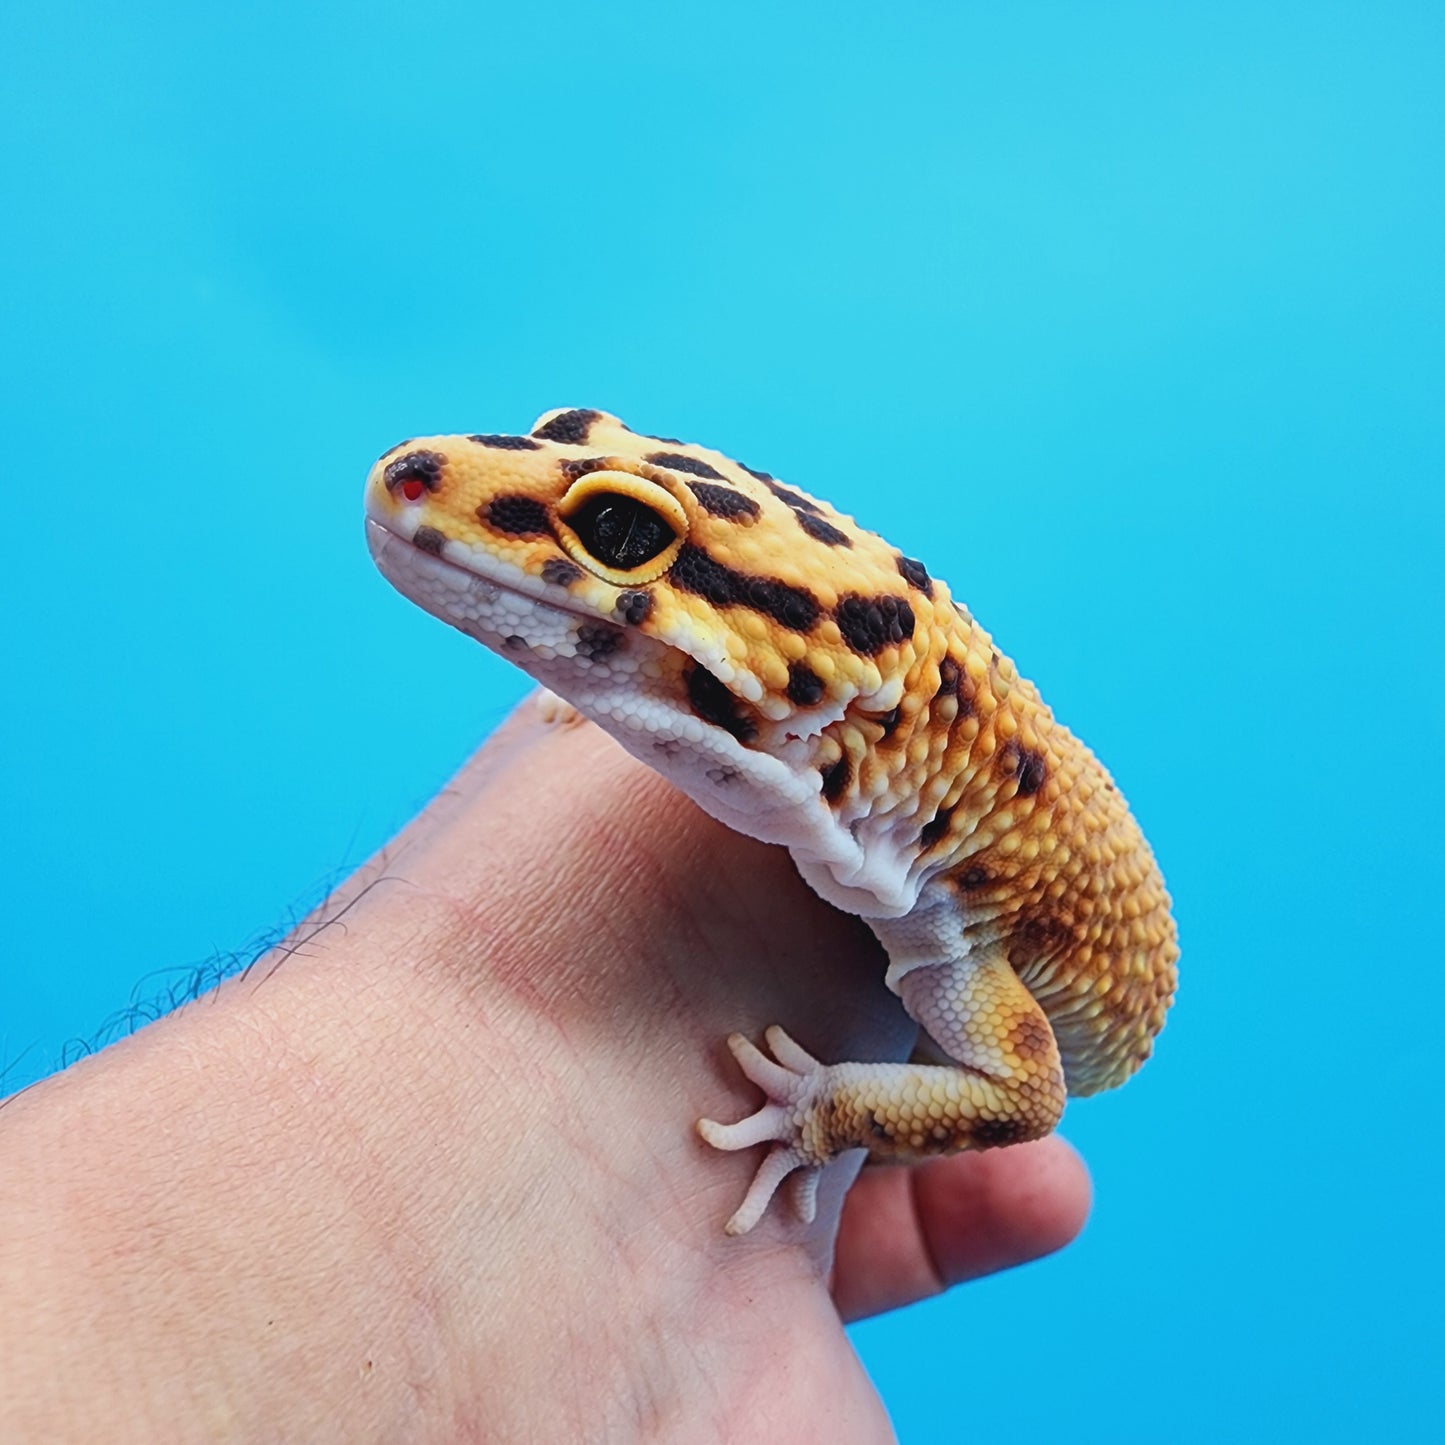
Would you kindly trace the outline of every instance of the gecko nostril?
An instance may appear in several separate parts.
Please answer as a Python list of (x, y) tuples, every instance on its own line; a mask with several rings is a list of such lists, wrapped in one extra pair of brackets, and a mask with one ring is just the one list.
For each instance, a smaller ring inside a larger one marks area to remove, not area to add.
[(427, 450), (414, 450), (389, 463), (382, 474), (382, 480), (388, 491), (410, 502), (420, 501), (426, 493), (438, 490), (441, 485), (446, 459), (438, 452)]

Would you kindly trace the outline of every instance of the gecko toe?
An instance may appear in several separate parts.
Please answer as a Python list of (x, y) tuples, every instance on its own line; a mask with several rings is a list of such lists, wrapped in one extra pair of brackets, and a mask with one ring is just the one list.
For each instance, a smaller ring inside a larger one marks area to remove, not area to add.
[(757, 1171), (743, 1202), (726, 1227), (729, 1234), (747, 1233), (759, 1221), (780, 1184), (798, 1170), (791, 1196), (796, 1215), (806, 1223), (815, 1218), (817, 1182), (823, 1160), (805, 1144), (805, 1124), (827, 1076), (827, 1068), (800, 1047), (778, 1026), (768, 1029), (766, 1039), (776, 1058), (770, 1058), (740, 1033), (729, 1036), (728, 1045), (744, 1075), (764, 1092), (767, 1101), (751, 1115), (729, 1125), (705, 1118), (695, 1125), (699, 1134), (709, 1145), (722, 1150), (741, 1150), (764, 1142), (774, 1145)]

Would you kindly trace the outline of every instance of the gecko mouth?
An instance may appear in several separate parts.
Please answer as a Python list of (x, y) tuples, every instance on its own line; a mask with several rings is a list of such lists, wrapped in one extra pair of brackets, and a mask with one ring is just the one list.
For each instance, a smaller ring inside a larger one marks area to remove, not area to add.
[[(524, 577), (501, 578), (476, 566), (470, 558), (466, 563), (442, 555), (443, 541), (434, 549), (422, 546), (371, 516), (364, 518), (367, 546), (378, 569), (397, 590), (427, 610), (440, 610), (445, 619), (466, 631), (472, 631), (459, 619), (478, 606), (489, 607), (504, 594), (519, 599), (538, 612), (573, 621), (600, 621), (596, 614), (557, 600), (556, 588)], [(466, 598), (473, 607), (446, 607), (443, 599), (449, 598), (460, 604)]]

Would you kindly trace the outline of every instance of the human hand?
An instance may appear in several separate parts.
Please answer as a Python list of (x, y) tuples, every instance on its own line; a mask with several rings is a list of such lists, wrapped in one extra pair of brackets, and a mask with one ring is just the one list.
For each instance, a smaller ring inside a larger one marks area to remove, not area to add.
[(710, 1151), (691, 1131), (697, 1116), (738, 1117), (757, 1103), (726, 1055), (725, 1035), (780, 1022), (821, 1057), (903, 1057), (913, 1028), (882, 982), (884, 957), (864, 925), (824, 905), (799, 879), (785, 853), (726, 831), (591, 727), (543, 727), (529, 702), (404, 834), (249, 974), (0, 1110), (0, 1284), (11, 1297), (0, 1332), (8, 1379), (0, 1417), (3, 1438), (399, 1440), (888, 1439), (888, 1426), (840, 1324), (1059, 1248), (1080, 1228), (1089, 1200), (1084, 1166), (1061, 1140), (865, 1172), (844, 1198), (856, 1158), (826, 1170), (817, 1220), (806, 1228), (776, 1206), (746, 1240), (722, 1234), (757, 1160)]

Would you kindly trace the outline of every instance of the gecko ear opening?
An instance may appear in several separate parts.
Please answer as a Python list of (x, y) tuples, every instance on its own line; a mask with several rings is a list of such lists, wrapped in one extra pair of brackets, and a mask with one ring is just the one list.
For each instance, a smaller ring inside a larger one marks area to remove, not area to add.
[(687, 517), (679, 502), (661, 486), (633, 474), (619, 471), (596, 471), (578, 480), (558, 503), (559, 540), (570, 558), (594, 573), (620, 585), (637, 585), (655, 580), (672, 564), (688, 532)]

